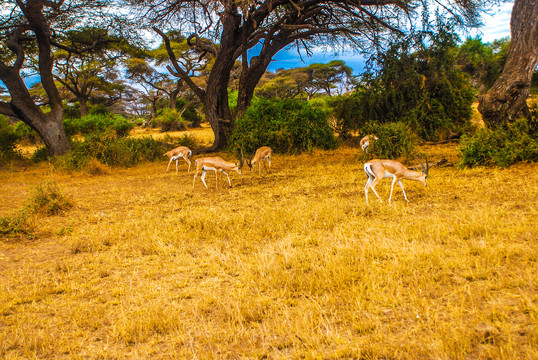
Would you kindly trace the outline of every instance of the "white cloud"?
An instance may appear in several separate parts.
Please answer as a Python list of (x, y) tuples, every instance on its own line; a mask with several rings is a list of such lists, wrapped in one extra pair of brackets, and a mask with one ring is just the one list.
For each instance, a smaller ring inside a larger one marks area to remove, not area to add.
[(494, 40), (510, 36), (510, 20), (513, 2), (503, 3), (493, 9), (488, 15), (484, 15), (483, 18), (484, 26), (478, 29), (470, 31), (469, 34), (464, 34), (464, 36), (469, 35), (473, 37), (477, 35), (481, 37), (483, 42), (491, 42)]

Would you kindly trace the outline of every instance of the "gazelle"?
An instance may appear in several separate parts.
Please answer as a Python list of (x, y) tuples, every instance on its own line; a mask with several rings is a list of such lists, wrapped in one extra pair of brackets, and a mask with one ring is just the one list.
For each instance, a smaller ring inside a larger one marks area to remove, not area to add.
[(230, 179), (228, 173), (225, 171), (235, 171), (242, 176), (243, 155), (239, 164), (235, 163), (228, 162), (220, 157), (208, 157), (196, 159), (195, 162), (196, 172), (193, 179), (193, 188), (194, 190), (195, 180), (199, 172), (202, 171), (201, 179), (206, 189), (208, 188), (205, 182), (205, 178), (206, 172), (214, 170), (216, 175), (216, 186), (218, 189), (218, 177), (217, 172), (219, 171), (224, 173), (228, 178), (229, 186), (232, 187)]
[(360, 142), (360, 146), (363, 151), (364, 152), (366, 153), (370, 144), (374, 141), (378, 140), (378, 137), (372, 134), (371, 134), (363, 137)]
[(426, 180), (428, 175), (429, 167), (428, 161), (426, 155), (426, 168), (417, 157), (422, 169), (421, 173), (410, 170), (401, 163), (394, 160), (382, 160), (376, 159), (368, 161), (364, 165), (364, 170), (368, 178), (365, 188), (366, 203), (368, 204), (368, 191), (370, 187), (381, 202), (381, 199), (375, 190), (375, 186), (385, 177), (389, 177), (393, 179), (388, 203), (390, 204), (394, 185), (397, 181), (403, 192), (405, 200), (408, 202), (404, 188), (401, 181), (402, 179), (420, 181), (425, 186), (427, 186)]
[(191, 164), (190, 157), (192, 156), (192, 152), (189, 148), (184, 146), (180, 146), (165, 153), (164, 156), (168, 156), (170, 160), (167, 168), (166, 172), (168, 172), (171, 162), (175, 160), (176, 162), (176, 172), (178, 172), (178, 162), (180, 158), (182, 158), (187, 162), (189, 166), (188, 171), (190, 171)]
[(247, 164), (250, 168), (251, 173), (253, 171), (253, 167), (257, 162), (259, 166), (259, 173), (261, 176), (261, 163), (264, 159), (268, 164), (269, 168), (270, 171), (271, 163), (271, 156), (272, 150), (271, 148), (267, 146), (263, 146), (263, 147), (258, 148), (255, 153), (251, 157), (250, 161), (247, 160)]

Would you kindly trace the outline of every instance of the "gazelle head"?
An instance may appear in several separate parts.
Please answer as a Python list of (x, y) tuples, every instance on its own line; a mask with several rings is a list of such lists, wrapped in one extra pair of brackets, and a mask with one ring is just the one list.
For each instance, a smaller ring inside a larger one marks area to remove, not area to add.
[(246, 162), (250, 169), (250, 173), (251, 172), (253, 171), (253, 167), (252, 160), (253, 159), (255, 155), (255, 151), (254, 151), (251, 156), (249, 160), (246, 160)]
[(418, 180), (424, 184), (424, 186), (427, 186), (427, 182), (426, 181), (428, 176), (429, 170), (429, 165), (427, 157), (425, 154), (426, 166), (421, 162), (419, 158), (415, 155), (415, 157), (418, 161), (420, 164), (422, 168), (422, 175)]

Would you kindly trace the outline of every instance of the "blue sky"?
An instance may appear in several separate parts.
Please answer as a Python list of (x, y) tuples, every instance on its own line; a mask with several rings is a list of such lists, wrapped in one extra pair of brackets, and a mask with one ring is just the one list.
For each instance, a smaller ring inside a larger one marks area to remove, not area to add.
[[(279, 69), (287, 69), (305, 66), (315, 63), (327, 63), (333, 60), (342, 60), (353, 70), (354, 76), (362, 73), (366, 61), (359, 54), (355, 54), (351, 51), (343, 53), (339, 53), (318, 51), (314, 52), (312, 56), (308, 57), (303, 51), (302, 56), (298, 54), (296, 48), (291, 49), (282, 51), (277, 54), (268, 68), (269, 71), (275, 71)], [(500, 4), (492, 9), (488, 14), (483, 16), (484, 27), (460, 34), (463, 40), (468, 36), (480, 36), (484, 42), (488, 42), (505, 37), (510, 36), (510, 18), (513, 2), (509, 2)], [(31, 85), (36, 82), (36, 77), (32, 77), (30, 81)], [(0, 81), (0, 86), (4, 85)]]
[[(354, 75), (360, 74), (364, 68), (365, 60), (359, 54), (355, 54), (351, 51), (342, 54), (327, 52), (317, 51), (310, 57), (306, 56), (303, 50), (302, 56), (298, 54), (296, 48), (280, 51), (275, 57), (273, 61), (267, 69), (273, 72), (279, 69), (287, 69), (305, 66), (315, 63), (327, 63), (333, 60), (343, 60), (353, 71)], [(480, 36), (485, 43), (510, 36), (510, 18), (513, 2), (501, 4), (493, 8), (488, 14), (483, 16), (484, 27), (460, 34), (462, 40), (468, 37)]]

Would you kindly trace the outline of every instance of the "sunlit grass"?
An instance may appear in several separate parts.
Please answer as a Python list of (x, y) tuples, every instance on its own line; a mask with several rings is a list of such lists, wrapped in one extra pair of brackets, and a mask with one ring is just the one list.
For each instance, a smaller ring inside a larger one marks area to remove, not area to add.
[[(391, 181), (383, 180), (377, 190), (386, 203), (365, 206), (364, 189), (366, 178), (356, 158), (357, 149), (345, 148), (295, 156), (274, 155), (271, 173), (262, 177), (256, 173), (230, 174), (233, 187), (228, 189), (226, 177), (220, 174), (218, 190), (212, 172), (207, 175), (208, 191), (200, 181), (192, 190), (192, 172), (165, 172), (168, 162), (143, 164), (130, 169), (112, 169), (99, 176), (53, 172), (48, 164), (21, 171), (0, 171), (0, 216), (8, 216), (24, 206), (36, 186), (52, 179), (75, 206), (61, 215), (37, 217), (33, 220), (36, 238), (0, 241), (0, 357), (8, 359), (29, 358), (164, 358), (375, 359), (529, 359), (538, 357), (537, 218), (538, 173), (536, 165), (524, 164), (504, 170), (482, 168), (462, 170), (451, 167), (431, 169), (427, 188), (416, 182), (404, 181), (410, 203), (405, 202), (400, 189), (396, 187), (392, 206), (387, 204)], [(459, 159), (455, 145), (421, 147), (432, 163), (444, 157), (453, 164)], [(483, 322), (490, 328), (487, 334), (478, 326)]]

